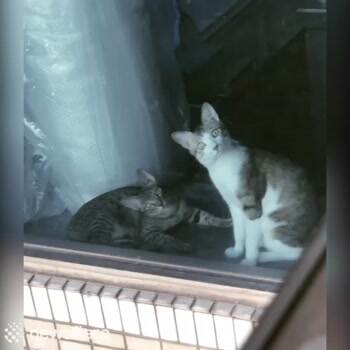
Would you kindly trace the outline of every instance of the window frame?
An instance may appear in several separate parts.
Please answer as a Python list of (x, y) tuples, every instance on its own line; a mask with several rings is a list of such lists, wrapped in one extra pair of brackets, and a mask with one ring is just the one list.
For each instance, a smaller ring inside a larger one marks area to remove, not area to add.
[[(243, 350), (261, 350), (270, 348), (269, 344), (273, 343), (283, 329), (283, 327), (291, 316), (307, 292), (322, 268), (324, 268), (326, 261), (326, 245), (327, 235), (326, 218), (324, 216), (315, 231), (315, 236), (313, 240), (288, 276), (282, 289), (272, 304), (268, 307), (266, 312), (261, 318), (257, 327), (245, 345)], [(303, 334), (303, 329), (300, 329), (300, 333)]]

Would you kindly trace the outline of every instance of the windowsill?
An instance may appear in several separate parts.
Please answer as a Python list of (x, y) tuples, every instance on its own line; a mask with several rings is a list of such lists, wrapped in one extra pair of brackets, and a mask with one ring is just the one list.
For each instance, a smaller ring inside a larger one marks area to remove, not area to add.
[(136, 250), (119, 248), (51, 238), (25, 234), (24, 253), (25, 257), (40, 258), (49, 261), (72, 263), (91, 268), (95, 271), (99, 268), (104, 268), (132, 273), (142, 273), (144, 281), (147, 274), (154, 279), (156, 276), (185, 280), (208, 283), (220, 286), (227, 286), (275, 293), (282, 284), (287, 271), (275, 268), (242, 266), (231, 261), (212, 261), (185, 256), (168, 255)]

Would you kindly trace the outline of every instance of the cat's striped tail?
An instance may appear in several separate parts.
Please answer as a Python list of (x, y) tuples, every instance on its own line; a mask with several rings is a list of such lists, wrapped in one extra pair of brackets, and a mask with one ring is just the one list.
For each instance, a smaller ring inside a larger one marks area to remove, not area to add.
[(85, 232), (81, 232), (81, 230), (75, 230), (72, 225), (69, 225), (67, 228), (67, 235), (69, 239), (79, 241), (88, 241), (89, 237), (88, 231), (86, 230)]

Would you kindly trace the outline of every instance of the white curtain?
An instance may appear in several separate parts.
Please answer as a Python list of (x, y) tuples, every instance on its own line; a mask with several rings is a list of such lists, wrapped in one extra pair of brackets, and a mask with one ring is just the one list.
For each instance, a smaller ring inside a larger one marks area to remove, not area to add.
[(168, 28), (164, 27), (163, 13), (172, 14), (171, 1), (148, 0), (26, 0), (25, 15), (25, 131), (26, 144), (25, 153), (26, 219), (57, 214), (67, 207), (73, 213), (86, 201), (107, 190), (134, 183), (136, 179), (136, 169), (142, 167), (158, 174), (182, 169), (186, 161), (185, 153), (180, 152), (169, 136), (172, 130), (187, 128), (188, 115), (180, 75), (177, 69), (173, 48), (174, 23), (170, 21)]

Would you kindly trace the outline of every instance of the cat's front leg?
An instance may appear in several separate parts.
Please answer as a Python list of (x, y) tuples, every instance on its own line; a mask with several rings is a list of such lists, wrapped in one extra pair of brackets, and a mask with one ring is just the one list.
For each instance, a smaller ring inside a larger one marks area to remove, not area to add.
[(230, 218), (221, 218), (214, 215), (204, 210), (196, 208), (191, 208), (192, 212), (192, 213), (188, 220), (186, 220), (190, 223), (194, 223), (200, 226), (207, 226), (223, 228), (227, 228), (232, 227), (232, 219)]
[(149, 229), (147, 228), (143, 230), (141, 235), (143, 243), (143, 248), (149, 250), (157, 251), (170, 252), (190, 253), (193, 249), (191, 245), (163, 232), (163, 231), (155, 229)]
[(244, 253), (245, 247), (246, 225), (246, 221), (247, 221), (246, 217), (240, 208), (236, 207), (230, 207), (230, 210), (233, 223), (233, 236), (235, 241), (235, 245), (226, 249), (225, 252), (225, 256), (228, 258), (237, 258), (241, 257)]
[(256, 266), (259, 260), (259, 250), (261, 243), (262, 238), (261, 223), (261, 219), (251, 220), (248, 219), (246, 223), (245, 251), (245, 258), (241, 261), (241, 265)]

